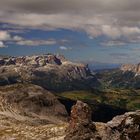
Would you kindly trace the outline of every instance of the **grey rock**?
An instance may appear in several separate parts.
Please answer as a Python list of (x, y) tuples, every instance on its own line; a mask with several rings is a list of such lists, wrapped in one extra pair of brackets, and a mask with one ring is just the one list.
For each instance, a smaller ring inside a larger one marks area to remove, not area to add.
[(57, 99), (52, 93), (38, 86), (30, 84), (16, 84), (12, 85), (6, 86), (1, 86), (0, 89), (0, 101), (1, 99), (0, 106), (0, 114), (4, 114), (9, 116), (12, 118), (19, 120), (23, 118), (23, 119), (28, 121), (31, 123), (38, 124), (38, 123), (42, 124), (43, 123), (44, 125), (49, 123), (53, 124), (62, 123), (62, 122), (67, 121), (67, 116), (68, 118), (67, 112), (65, 108)]

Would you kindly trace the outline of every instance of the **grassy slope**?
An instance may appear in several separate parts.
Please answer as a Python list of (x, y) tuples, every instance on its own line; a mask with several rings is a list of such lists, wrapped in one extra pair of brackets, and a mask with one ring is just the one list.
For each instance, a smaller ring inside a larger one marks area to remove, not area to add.
[(119, 89), (107, 89), (103, 91), (82, 91), (71, 91), (59, 93), (58, 95), (64, 97), (72, 99), (78, 99), (95, 100), (99, 102), (99, 103), (103, 103), (111, 105), (114, 105), (118, 107), (125, 108), (131, 110), (133, 110), (140, 109), (140, 90), (135, 90)]

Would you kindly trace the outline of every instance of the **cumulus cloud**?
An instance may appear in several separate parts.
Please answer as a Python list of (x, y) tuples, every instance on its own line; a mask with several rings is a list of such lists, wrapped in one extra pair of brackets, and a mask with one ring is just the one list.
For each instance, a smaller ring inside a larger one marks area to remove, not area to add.
[(11, 39), (11, 35), (6, 31), (0, 31), (0, 39), (1, 41), (10, 40)]
[(19, 36), (18, 37), (17, 35), (13, 37), (13, 41), (19, 41), (23, 40), (23, 38)]
[(45, 40), (37, 39), (32, 39), (32, 40), (21, 37), (22, 36), (14, 35), (13, 36), (7, 31), (0, 31), (0, 48), (2, 48), (6, 47), (5, 43), (4, 42), (15, 44), (23, 46), (34, 46), (49, 45), (53, 45), (57, 43), (64, 44), (68, 41), (64, 39), (60, 40), (50, 39)]
[(72, 49), (71, 47), (61, 46), (58, 48), (63, 51), (73, 50)]
[(1, 40), (0, 43), (0, 48), (5, 48), (6, 46)]
[(20, 27), (31, 28), (37, 28), (45, 30), (53, 30), (61, 28), (65, 29), (85, 31), (89, 36), (98, 37), (103, 35), (107, 37), (112, 39), (116, 39), (124, 37), (126, 40), (131, 39), (137, 38), (140, 34), (140, 0), (134, 0), (133, 1), (127, 0), (90, 0), (38, 0), (26, 0), (22, 1), (18, 0), (5, 0), (1, 2), (0, 9), (0, 22), (12, 24)]
[(25, 40), (20, 40), (16, 42), (16, 44), (24, 46), (34, 46), (47, 45), (52, 45), (56, 44), (56, 41), (54, 40), (27, 40), (23, 39)]
[(68, 50), (68, 48), (64, 46), (60, 46), (59, 49), (62, 50)]
[(6, 46), (4, 43), (4, 41), (8, 41), (11, 40), (11, 35), (6, 31), (0, 31), (0, 48), (5, 48)]

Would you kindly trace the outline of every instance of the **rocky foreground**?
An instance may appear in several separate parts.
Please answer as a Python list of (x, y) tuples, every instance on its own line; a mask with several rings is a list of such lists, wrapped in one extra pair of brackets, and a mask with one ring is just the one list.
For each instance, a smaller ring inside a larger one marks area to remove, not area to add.
[(67, 140), (140, 140), (140, 110), (138, 111), (125, 113), (124, 115), (117, 116), (115, 117), (110, 121), (106, 123), (102, 123), (92, 122), (91, 117), (91, 110), (87, 104), (80, 101), (77, 101), (76, 105), (72, 107), (70, 124), (66, 131), (66, 135), (64, 139)]
[(30, 84), (16, 84), (12, 85), (4, 86), (0, 87), (0, 140), (48, 140), (52, 138), (56, 139), (60, 137), (60, 138), (64, 136), (66, 125), (67, 127), (67, 118), (68, 116), (65, 108), (57, 99), (52, 93), (38, 86)]
[(92, 119), (94, 112), (92, 112), (90, 107), (85, 103), (78, 101), (72, 108), (71, 112), (70, 121), (68, 121), (69, 117), (65, 107), (51, 91), (60, 92), (58, 91), (85, 89), (94, 88), (100, 86), (100, 82), (96, 78), (90, 71), (86, 65), (71, 62), (67, 60), (62, 56), (58, 56), (50, 54), (44, 55), (30, 56), (20, 57), (1, 57), (0, 60), (0, 140), (140, 140), (140, 111), (130, 112), (115, 117), (110, 121), (106, 123), (97, 122), (93, 122)]
[(92, 75), (87, 65), (76, 63), (69, 61), (62, 56), (58, 55), (47, 54), (43, 55), (30, 56), (18, 57), (1, 57), (0, 60), (0, 84), (1, 86), (6, 85), (17, 83), (30, 83), (38, 85), (46, 89), (54, 91), (59, 91), (72, 90), (77, 89), (75, 90), (82, 89), (88, 89), (100, 85), (100, 84), (93, 74)]
[(92, 122), (91, 113), (92, 113), (90, 107), (85, 103), (78, 101), (72, 108), (71, 112), (70, 121), (68, 121), (68, 117), (67, 112), (65, 108), (52, 93), (38, 86), (30, 84), (16, 84), (12, 85), (4, 86), (0, 87), (0, 101), (1, 99), (0, 106), (0, 140), (140, 140), (140, 111), (130, 112), (126, 113), (123, 115), (117, 116), (110, 121), (106, 123)]

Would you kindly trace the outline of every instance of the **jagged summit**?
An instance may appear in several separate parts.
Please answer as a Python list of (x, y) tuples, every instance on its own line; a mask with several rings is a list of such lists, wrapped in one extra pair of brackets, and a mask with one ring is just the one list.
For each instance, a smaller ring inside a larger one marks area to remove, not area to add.
[(0, 66), (7, 66), (11, 65), (22, 66), (26, 66), (39, 67), (54, 65), (69, 65), (67, 64), (72, 65), (81, 66), (86, 67), (87, 65), (81, 63), (77, 63), (70, 61), (63, 56), (64, 55), (58, 55), (60, 54), (55, 55), (48, 53), (49, 54), (37, 55), (25, 56), (11, 57), (13, 56), (0, 57)]
[(44, 66), (48, 64), (53, 64), (60, 65), (64, 62), (67, 61), (64, 56), (60, 55), (46, 54), (42, 54), (44, 55), (38, 55), (26, 56), (12, 57), (8, 56), (10, 57), (1, 57), (0, 59), (0, 63), (1, 67), (3, 65), (23, 65), (27, 66), (26, 65), (36, 66), (40, 67), (38, 66)]

